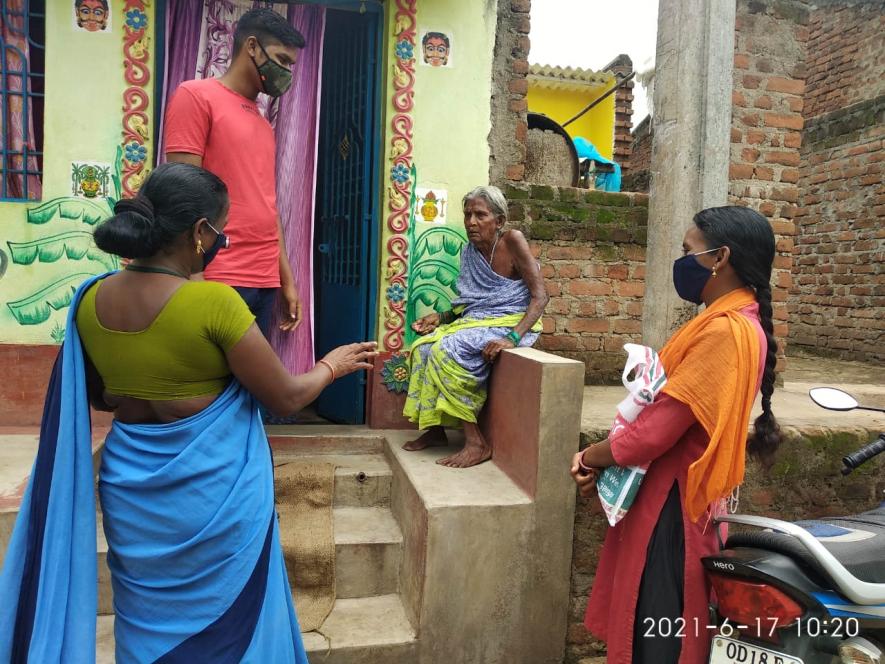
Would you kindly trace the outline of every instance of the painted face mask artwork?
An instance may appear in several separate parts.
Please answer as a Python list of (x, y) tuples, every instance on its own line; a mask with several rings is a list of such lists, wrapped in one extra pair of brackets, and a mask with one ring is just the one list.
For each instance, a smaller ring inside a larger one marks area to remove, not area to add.
[(291, 86), (293, 77), (292, 71), (288, 68), (278, 63), (271, 58), (261, 43), (257, 42), (267, 60), (259, 66), (253, 56), (252, 59), (262, 83), (263, 92), (272, 97), (278, 97), (285, 93)]
[(718, 248), (694, 254), (688, 254), (674, 261), (673, 270), (673, 282), (678, 295), (684, 300), (697, 304), (702, 304), (701, 294), (713, 273), (711, 269), (705, 267), (697, 260), (697, 256), (718, 251)]

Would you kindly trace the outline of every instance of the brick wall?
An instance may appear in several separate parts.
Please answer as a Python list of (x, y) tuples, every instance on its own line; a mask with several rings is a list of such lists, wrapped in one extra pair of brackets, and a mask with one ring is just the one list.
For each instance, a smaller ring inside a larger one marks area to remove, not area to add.
[(885, 203), (885, 169), (882, 164), (885, 133), (885, 41), (881, 36), (885, 26), (885, 14), (871, 3), (828, 4), (812, 12), (808, 45), (806, 104), (799, 186), (801, 191), (799, 222), (800, 231), (795, 248), (796, 278), (791, 297), (790, 342), (811, 351), (848, 359), (885, 362)]
[(510, 201), (510, 224), (525, 233), (539, 262), (551, 299), (544, 316), (544, 331), (538, 343), (539, 348), (585, 362), (587, 383), (613, 382), (619, 379), (624, 360), (622, 344), (641, 340), (642, 300), (644, 289), (648, 197), (643, 194), (615, 194), (565, 187), (561, 188), (539, 185), (510, 185), (505, 193)]
[(736, 16), (731, 157), (729, 176), (729, 203), (751, 207), (769, 218), (777, 238), (777, 251), (772, 279), (774, 307), (775, 334), (781, 343), (781, 355), (788, 332), (788, 295), (792, 282), (793, 254), (796, 232), (795, 218), (798, 210), (800, 150), (802, 138), (805, 79), (805, 43), (808, 31), (808, 12), (804, 3), (793, 0), (775, 0), (763, 3), (757, 0), (738, 0)]
[[(621, 165), (623, 175), (629, 170), (633, 142), (631, 133), (633, 109), (632, 108), (634, 80), (630, 80), (615, 91), (615, 121), (613, 159)], [(604, 71), (609, 71), (615, 74), (620, 78), (625, 78), (633, 72), (632, 60), (625, 54), (621, 54), (614, 60), (604, 67)]]
[(524, 179), (525, 170), (527, 123), (528, 62), (531, 0), (501, 0), (498, 5), (495, 47), (492, 72), (491, 129), (489, 136), (490, 154), (490, 164), (489, 175), (491, 183), (500, 185), (507, 181), (520, 181)]
[(880, 2), (868, 1), (864, 2), (840, 2), (821, 3), (822, 7), (815, 10), (810, 14), (807, 70), (806, 117), (814, 117), (844, 108), (858, 102), (872, 99), (885, 94), (885, 59), (885, 41), (882, 36), (885, 31), (885, 13)]
[(650, 168), (652, 141), (651, 119), (649, 115), (635, 128), (632, 134), (632, 145), (629, 168), (622, 182), (622, 191), (649, 193), (650, 185)]

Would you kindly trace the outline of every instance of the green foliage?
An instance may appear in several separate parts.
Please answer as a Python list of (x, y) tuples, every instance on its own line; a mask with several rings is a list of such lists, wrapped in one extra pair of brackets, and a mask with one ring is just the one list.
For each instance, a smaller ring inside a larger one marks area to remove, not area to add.
[(50, 336), (55, 343), (59, 344), (63, 343), (65, 337), (66, 331), (65, 327), (56, 322), (53, 328), (50, 333)]
[(7, 304), (12, 314), (21, 325), (34, 325), (42, 323), (49, 319), (52, 310), (57, 311), (69, 306), (72, 301), (74, 292), (81, 282), (93, 275), (89, 273), (76, 273), (60, 279), (39, 291), (27, 297)]

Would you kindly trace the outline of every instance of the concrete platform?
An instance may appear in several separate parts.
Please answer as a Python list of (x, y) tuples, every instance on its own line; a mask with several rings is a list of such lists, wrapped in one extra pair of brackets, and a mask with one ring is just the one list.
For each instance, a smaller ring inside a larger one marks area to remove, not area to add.
[[(804, 432), (816, 435), (821, 433), (838, 431), (855, 434), (860, 438), (885, 429), (885, 416), (871, 411), (832, 412), (814, 405), (808, 395), (809, 388), (821, 386), (835, 387), (852, 393), (862, 405), (885, 408), (885, 373), (882, 368), (859, 363), (801, 356), (788, 358), (787, 369), (783, 377), (783, 386), (776, 387), (772, 403), (773, 411), (782, 428), (800, 435)], [(585, 386), (582, 413), (582, 433), (592, 441), (603, 439), (611, 426), (617, 405), (627, 393), (622, 386)], [(758, 402), (753, 417), (759, 414)]]

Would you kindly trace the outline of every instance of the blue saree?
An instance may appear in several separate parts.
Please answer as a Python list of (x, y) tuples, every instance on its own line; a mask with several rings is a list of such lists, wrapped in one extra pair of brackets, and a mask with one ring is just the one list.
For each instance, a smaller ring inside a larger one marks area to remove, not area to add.
[[(99, 475), (99, 487), (114, 595), (116, 656), (118, 662), (196, 663), (205, 662), (307, 663), (292, 602), (275, 517), (272, 466), (269, 447), (255, 400), (235, 380), (211, 405), (196, 415), (170, 424), (142, 425), (114, 423), (105, 443)], [(78, 302), (92, 280), (80, 287), (69, 311), (66, 337), (54, 369), (46, 401), (37, 458), (8, 549), (0, 582), (0, 662), (94, 664), (97, 596), (95, 498), (90, 424), (83, 354), (74, 318)]]

